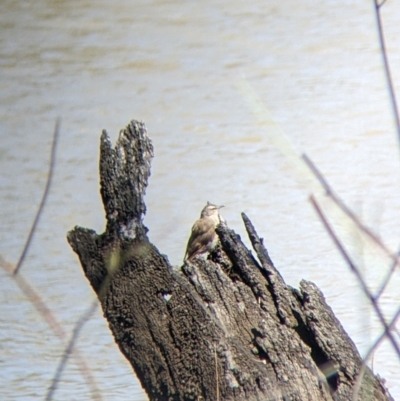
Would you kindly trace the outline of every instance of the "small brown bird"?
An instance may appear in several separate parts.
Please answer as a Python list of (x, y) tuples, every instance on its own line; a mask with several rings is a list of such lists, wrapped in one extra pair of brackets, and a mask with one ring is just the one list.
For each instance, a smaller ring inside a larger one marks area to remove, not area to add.
[(188, 242), (184, 260), (190, 260), (197, 255), (207, 252), (209, 252), (214, 249), (218, 242), (218, 237), (215, 231), (216, 226), (222, 221), (225, 221), (219, 214), (219, 209), (225, 206), (217, 206), (208, 202), (202, 211), (200, 217), (193, 225), (191, 235)]

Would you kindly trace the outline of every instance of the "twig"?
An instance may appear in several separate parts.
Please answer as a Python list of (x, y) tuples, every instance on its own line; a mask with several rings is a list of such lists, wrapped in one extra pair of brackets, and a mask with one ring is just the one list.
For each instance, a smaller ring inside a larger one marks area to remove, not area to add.
[(313, 196), (310, 196), (310, 201), (312, 204), (323, 224), (326, 230), (341, 254), (346, 261), (358, 280), (365, 294), (370, 301), (379, 319), (385, 330), (385, 333), (389, 339), (399, 358), (400, 358), (400, 349), (389, 328), (379, 307), (373, 296), (369, 290), (358, 269), (351, 259), (349, 255), (331, 227), (321, 209)]
[(336, 194), (325, 178), (312, 161), (307, 154), (303, 154), (302, 158), (306, 164), (310, 169), (326, 192), (326, 193), (335, 203), (356, 225), (356, 226), (385, 251), (385, 253), (392, 259), (392, 265), (385, 279), (380, 288), (373, 298), (377, 301), (385, 289), (398, 265), (400, 258), (400, 249), (397, 254), (393, 254), (391, 251), (373, 231), (363, 224), (357, 216), (352, 211)]
[[(358, 401), (358, 394), (361, 387), (363, 376), (365, 372), (366, 364), (368, 360), (374, 353), (387, 334), (386, 329), (378, 338), (373, 345), (369, 350), (363, 359), (362, 365), (360, 367), (359, 373), (357, 377), (356, 381), (353, 387), (352, 401)], [(388, 329), (391, 330), (395, 327), (396, 322), (400, 315), (400, 307), (388, 326)]]
[[(0, 266), (10, 273), (22, 291), (40, 314), (49, 325), (58, 337), (64, 339), (66, 336), (65, 332), (53, 313), (43, 300), (38, 292), (18, 273), (26, 256), (32, 240), (42, 212), (46, 202), (51, 185), (55, 165), (56, 155), (56, 149), (58, 141), (60, 128), (60, 119), (57, 119), (56, 122), (53, 137), (48, 175), (46, 184), (40, 204), (33, 223), (21, 254), (14, 270), (10, 263), (6, 262), (0, 257)], [(90, 373), (90, 371), (81, 355), (75, 350), (71, 348), (68, 352), (68, 356), (72, 351), (77, 359), (78, 365), (83, 375), (91, 388), (93, 399), (100, 400), (101, 396)]]
[(88, 321), (97, 308), (98, 304), (98, 300), (93, 301), (90, 307), (83, 315), (78, 321), (74, 328), (73, 333), (69, 342), (65, 350), (58, 366), (50, 387), (46, 396), (45, 400), (48, 401), (52, 400), (53, 396), (70, 355), (72, 352), (81, 330), (86, 322)]
[(20, 269), (25, 258), (31, 242), (45, 204), (50, 188), (54, 170), (55, 162), (56, 151), (56, 147), (58, 142), (60, 122), (60, 119), (57, 119), (56, 121), (51, 152), (51, 155), (47, 180), (45, 188), (43, 194), (42, 199), (37, 212), (22, 252), (15, 269), (13, 273), (15, 276)]
[(326, 192), (327, 196), (329, 196), (335, 203), (356, 225), (356, 226), (378, 245), (378, 246), (382, 248), (392, 260), (394, 264), (394, 269), (398, 266), (399, 260), (399, 256), (393, 253), (371, 229), (364, 225), (351, 209), (337, 196), (327, 181), (322, 174), (311, 160), (306, 154), (302, 154), (302, 158), (318, 180)]
[(383, 6), (386, 1), (387, 0), (384, 0), (379, 4), (378, 5), (376, 1), (376, 7), (377, 5), (378, 9)]
[(375, 8), (375, 13), (378, 31), (379, 36), (379, 40), (381, 51), (384, 67), (388, 88), (393, 111), (393, 115), (395, 120), (397, 134), (400, 143), (400, 121), (399, 114), (397, 106), (397, 102), (392, 80), (386, 49), (381, 18), (380, 9), (387, 0), (383, 0), (380, 4), (378, 0), (374, 0)]
[[(10, 263), (6, 262), (0, 255), (0, 265), (5, 271), (9, 273), (24, 294), (53, 331), (58, 337), (64, 340), (66, 338), (66, 334), (63, 328), (56, 318), (52, 311), (41, 297), (39, 293), (21, 274), (13, 275), (13, 270), (14, 266)], [(73, 352), (76, 362), (90, 389), (94, 400), (101, 400), (101, 395), (99, 390), (96, 385), (95, 381), (82, 355), (75, 349)]]
[[(395, 262), (393, 262), (391, 267), (382, 284), (380, 288), (375, 295), (375, 300), (378, 300), (384, 291), (392, 276), (398, 264), (398, 259)], [(399, 258), (400, 256), (400, 251), (399, 249), (397, 256), (397, 258)]]

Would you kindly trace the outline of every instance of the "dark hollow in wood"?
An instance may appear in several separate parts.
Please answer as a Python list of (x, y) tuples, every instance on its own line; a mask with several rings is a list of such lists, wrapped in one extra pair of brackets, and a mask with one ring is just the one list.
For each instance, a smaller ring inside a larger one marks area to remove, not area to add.
[[(359, 353), (326, 302), (321, 291), (311, 282), (301, 281), (299, 291), (286, 285), (270, 258), (262, 241), (246, 214), (241, 214), (255, 254), (245, 247), (239, 236), (224, 223), (216, 228), (221, 243), (207, 258), (198, 257), (179, 268), (172, 267), (167, 260), (147, 238), (147, 229), (143, 224), (143, 217), (146, 211), (144, 196), (150, 174), (150, 163), (153, 156), (153, 148), (143, 123), (133, 120), (120, 134), (114, 149), (105, 131), (101, 135), (100, 168), (101, 193), (106, 213), (107, 224), (105, 233), (98, 235), (92, 230), (76, 227), (68, 233), (68, 241), (79, 257), (84, 273), (98, 296), (116, 342), (122, 352), (131, 364), (150, 400), (282, 400), (305, 401), (351, 400), (354, 386), (362, 363)], [(357, 400), (392, 400), (380, 381), (367, 367), (358, 394)]]

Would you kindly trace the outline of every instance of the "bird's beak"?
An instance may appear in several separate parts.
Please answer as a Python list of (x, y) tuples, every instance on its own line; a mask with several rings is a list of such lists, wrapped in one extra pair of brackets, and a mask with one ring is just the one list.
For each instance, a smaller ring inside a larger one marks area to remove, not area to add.
[(226, 206), (222, 205), (217, 207), (219, 208), (217, 209), (220, 209)]

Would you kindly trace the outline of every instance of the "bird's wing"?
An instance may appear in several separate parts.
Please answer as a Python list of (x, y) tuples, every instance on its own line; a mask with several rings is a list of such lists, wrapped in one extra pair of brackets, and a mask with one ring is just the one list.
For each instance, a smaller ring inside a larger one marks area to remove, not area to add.
[(204, 218), (199, 220), (193, 225), (191, 235), (188, 242), (187, 246), (184, 260), (190, 259), (198, 254), (203, 252), (207, 250), (207, 245), (212, 239), (215, 234), (215, 224), (212, 219)]

